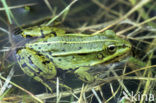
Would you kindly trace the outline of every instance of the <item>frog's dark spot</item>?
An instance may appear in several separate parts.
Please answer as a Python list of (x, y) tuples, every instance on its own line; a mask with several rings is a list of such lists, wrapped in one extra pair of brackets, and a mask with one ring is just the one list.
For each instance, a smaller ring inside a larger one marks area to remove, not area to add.
[(47, 56), (46, 54), (46, 58), (49, 58), (48, 54)]
[(52, 52), (49, 52), (49, 55), (52, 55)]
[(102, 58), (103, 60), (104, 56), (102, 53), (98, 53), (97, 56), (97, 58), (101, 60)]
[(51, 44), (52, 43), (48, 43), (47, 46), (50, 46)]
[(76, 56), (72, 56), (72, 59), (76, 58), (74, 57)]
[(28, 35), (25, 35), (26, 38), (30, 38), (34, 36), (32, 36), (27, 34)]
[(57, 35), (55, 31), (54, 31), (52, 31), (51, 34), (54, 34), (55, 38)]
[(27, 58), (29, 59), (29, 63), (32, 64), (33, 64), (32, 60), (31, 59), (31, 55)]
[(38, 52), (35, 53), (37, 54), (36, 55), (41, 56), (43, 55)]
[(35, 73), (38, 74), (42, 73), (42, 70), (41, 69), (37, 69), (39, 70)]
[(42, 54), (44, 53), (48, 53), (46, 51), (42, 50), (41, 51), (37, 51)]
[(83, 47), (79, 47), (78, 50), (81, 50), (82, 48)]
[(126, 44), (123, 44), (124, 49), (126, 46)]
[(51, 62), (48, 60), (46, 61), (41, 62), (44, 64), (47, 64)]
[(70, 68), (68, 70), (72, 71), (74, 69)]
[(62, 61), (62, 59), (58, 59), (58, 61)]
[(38, 47), (38, 49), (41, 49), (41, 47)]
[(22, 58), (22, 60), (26, 58), (22, 57), (21, 60)]
[(39, 46), (38, 45), (36, 42), (35, 46)]
[(34, 52), (34, 49), (32, 48), (30, 48), (28, 49)]
[(40, 30), (41, 34), (41, 37), (44, 37), (44, 34), (42, 29)]
[(32, 73), (34, 74), (30, 76), (33, 78), (34, 78), (38, 75), (35, 73)]
[(68, 43), (63, 43), (64, 45)]
[(24, 63), (21, 65), (23, 68), (28, 66), (27, 65), (26, 63), (25, 63)]
[(42, 72), (39, 71), (34, 74), (38, 75)]
[(50, 57), (50, 61), (53, 62), (53, 59), (51, 58)]
[(18, 53), (21, 49), (22, 51), (23, 47), (18, 48), (16, 49), (16, 53)]
[(46, 40), (42, 42), (46, 43), (49, 41)]
[(88, 82), (87, 78), (84, 78), (84, 80)]
[(65, 52), (65, 49), (62, 49), (63, 52)]
[(28, 57), (30, 60), (32, 56), (30, 55)]

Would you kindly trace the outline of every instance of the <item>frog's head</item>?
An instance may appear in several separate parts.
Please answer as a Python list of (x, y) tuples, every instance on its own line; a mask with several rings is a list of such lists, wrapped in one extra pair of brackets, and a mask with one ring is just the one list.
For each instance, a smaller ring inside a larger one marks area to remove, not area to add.
[(108, 41), (106, 41), (106, 42), (103, 49), (104, 51), (103, 53), (104, 57), (102, 61), (104, 62), (102, 63), (109, 63), (113, 62), (118, 61), (130, 53), (132, 45), (131, 47), (131, 44), (129, 42), (117, 36), (116, 35), (112, 30), (107, 30), (103, 33), (106, 34), (104, 35), (108, 37)]

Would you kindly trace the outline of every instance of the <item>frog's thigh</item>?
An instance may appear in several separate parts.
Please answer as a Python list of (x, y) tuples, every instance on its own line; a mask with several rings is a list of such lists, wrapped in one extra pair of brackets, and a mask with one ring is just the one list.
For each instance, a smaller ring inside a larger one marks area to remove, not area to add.
[(43, 37), (44, 38), (46, 36), (61, 36), (65, 34), (65, 30), (59, 28), (47, 26), (35, 26), (27, 28), (26, 28), (22, 30), (22, 33), (21, 33), (23, 37)]
[(56, 75), (56, 70), (53, 64), (48, 59), (43, 56), (37, 54), (36, 52), (29, 49), (20, 49), (22, 50), (18, 50), (17, 53), (17, 59), (20, 66), (24, 72), (25, 73), (30, 76), (34, 78), (36, 80), (40, 82), (45, 85), (49, 90), (50, 88), (48, 85), (48, 84), (45, 83), (43, 79), (51, 79), (55, 77)]
[(78, 75), (78, 76), (82, 81), (90, 83), (94, 81), (94, 76), (93, 76), (87, 72), (90, 68), (91, 67), (79, 67), (74, 73)]

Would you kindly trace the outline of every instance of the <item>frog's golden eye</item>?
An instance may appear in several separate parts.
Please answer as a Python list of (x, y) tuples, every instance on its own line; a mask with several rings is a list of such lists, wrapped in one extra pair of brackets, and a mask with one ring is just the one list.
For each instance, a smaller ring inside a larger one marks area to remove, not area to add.
[(116, 46), (114, 45), (109, 45), (107, 48), (110, 53), (114, 53), (116, 50)]

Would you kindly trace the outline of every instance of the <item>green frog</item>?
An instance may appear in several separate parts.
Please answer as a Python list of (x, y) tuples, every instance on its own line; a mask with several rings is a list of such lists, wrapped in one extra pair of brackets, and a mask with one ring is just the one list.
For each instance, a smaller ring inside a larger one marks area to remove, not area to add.
[(23, 37), (35, 38), (37, 38), (27, 43), (21, 48), (17, 50), (17, 54), (16, 55), (18, 63), (23, 71), (28, 75), (36, 80), (40, 82), (44, 85), (51, 91), (52, 91), (51, 87), (45, 81), (51, 80), (55, 78), (59, 69), (63, 70), (64, 71), (73, 73), (81, 80), (87, 83), (91, 83), (95, 81), (97, 79), (96, 76), (91, 75), (88, 71), (90, 70), (91, 66), (94, 66), (100, 64), (107, 64), (112, 63), (118, 61), (122, 58), (129, 54), (129, 52), (131, 49), (131, 44), (127, 41), (120, 38), (111, 30), (107, 30), (104, 32), (95, 35), (91, 35), (78, 33), (65, 33), (65, 31), (61, 29), (53, 27), (47, 26), (33, 26), (35, 27), (30, 27), (22, 30), (22, 33), (21, 33)]

